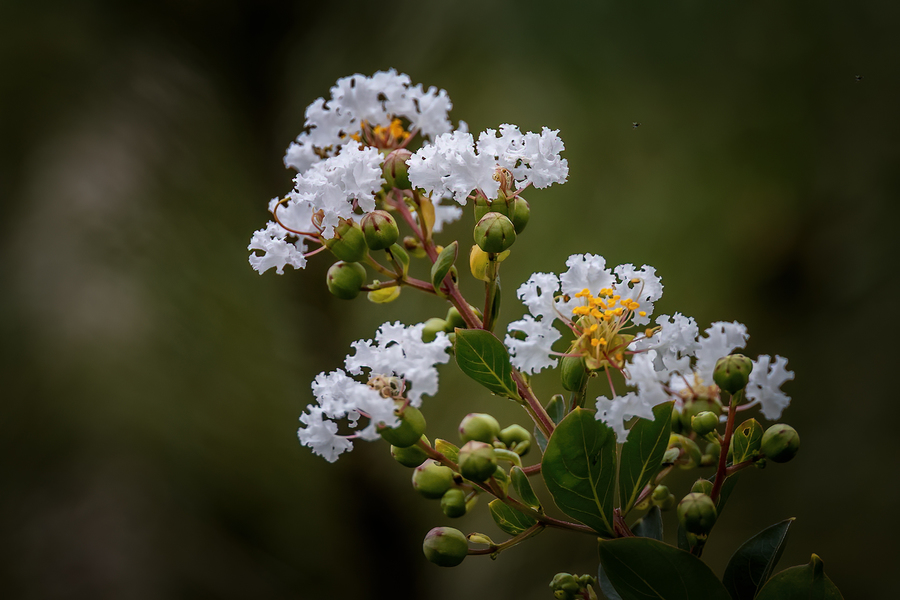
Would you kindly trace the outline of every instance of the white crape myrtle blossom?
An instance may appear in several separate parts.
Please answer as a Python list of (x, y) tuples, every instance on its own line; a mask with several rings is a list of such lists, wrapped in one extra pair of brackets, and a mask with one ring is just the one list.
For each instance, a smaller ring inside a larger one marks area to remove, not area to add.
[(252, 267), (261, 274), (271, 268), (275, 268), (277, 274), (283, 274), (285, 265), (289, 265), (296, 269), (306, 268), (306, 258), (304, 254), (306, 248), (302, 238), (292, 241), (285, 239), (292, 234), (276, 223), (270, 221), (266, 227), (254, 233), (247, 250), (256, 251), (262, 251), (261, 255), (251, 253), (249, 260)]
[(794, 373), (786, 369), (787, 359), (776, 355), (772, 363), (769, 355), (760, 355), (753, 364), (745, 394), (753, 403), (758, 403), (763, 416), (770, 420), (778, 420), (784, 409), (790, 404), (790, 398), (780, 390), (780, 386), (787, 381), (794, 379)]
[[(311, 387), (318, 403), (309, 405), (299, 419), (305, 426), (298, 430), (299, 441), (330, 462), (334, 462), (342, 452), (352, 450), (352, 440), (358, 438), (371, 441), (379, 438), (378, 428), (382, 426), (393, 427), (399, 423), (395, 413), (395, 397), (405, 397), (411, 406), (420, 407), (423, 394), (434, 395), (438, 388), (438, 375), (436, 365), (448, 362), (450, 341), (442, 331), (432, 342), (422, 342), (423, 323), (407, 327), (398, 322), (393, 324), (385, 323), (378, 329), (374, 340), (359, 340), (351, 344), (356, 353), (345, 358), (345, 369), (318, 374)], [(375, 386), (358, 381), (349, 375), (363, 375), (363, 369), (368, 369), (368, 382), (384, 381), (394, 377), (401, 379), (397, 389), (386, 395)], [(351, 428), (355, 428), (361, 415), (368, 418), (367, 426), (349, 435), (339, 435), (336, 420), (345, 418)]]
[(339, 79), (331, 89), (330, 99), (319, 98), (308, 107), (305, 114), (305, 129), (289, 147), (284, 158), (285, 165), (302, 173), (325, 157), (335, 155), (343, 145), (349, 142), (352, 134), (360, 131), (364, 120), (370, 126), (388, 127), (394, 118), (406, 118), (413, 129), (417, 129), (430, 138), (453, 129), (447, 115), (453, 105), (445, 91), (432, 86), (426, 91), (421, 84), (413, 86), (408, 75), (397, 73), (394, 69), (375, 73), (371, 78), (358, 74)]
[(438, 135), (432, 144), (423, 145), (408, 161), (410, 182), (437, 197), (452, 196), (460, 205), (465, 205), (470, 194), (479, 189), (488, 199), (497, 199), (501, 184), (495, 174), (500, 167), (512, 173), (519, 190), (530, 183), (533, 187), (544, 188), (554, 183), (564, 183), (568, 175), (567, 160), (559, 157), (565, 146), (558, 136), (558, 130), (543, 129), (541, 134), (529, 132), (523, 135), (515, 125), (503, 124), (499, 130), (487, 129), (480, 134), (477, 144), (470, 133), (459, 130)]

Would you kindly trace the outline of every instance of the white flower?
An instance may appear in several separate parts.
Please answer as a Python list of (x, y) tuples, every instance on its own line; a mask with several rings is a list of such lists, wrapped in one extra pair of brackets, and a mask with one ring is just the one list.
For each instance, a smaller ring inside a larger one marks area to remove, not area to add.
[(555, 294), (559, 289), (559, 280), (554, 273), (533, 273), (528, 280), (517, 289), (517, 296), (529, 310), (533, 316), (551, 320), (556, 318)]
[(631, 319), (634, 325), (644, 325), (650, 322), (648, 317), (653, 311), (653, 303), (661, 298), (663, 289), (661, 281), (655, 272), (655, 268), (645, 265), (638, 272), (631, 263), (615, 267), (615, 272), (619, 279), (614, 288), (615, 293), (626, 299), (635, 300), (640, 306)]
[(517, 185), (521, 189), (530, 182), (536, 188), (544, 188), (554, 183), (563, 183), (567, 180), (568, 170), (567, 161), (558, 155), (564, 150), (564, 144), (558, 136), (558, 130), (551, 130), (544, 126), (541, 134), (529, 132), (522, 134), (516, 125), (504, 124), (499, 127), (499, 136), (496, 130), (488, 129), (480, 134), (478, 142), (478, 153), (491, 155), (496, 161), (497, 166), (505, 168), (512, 172)]
[(269, 222), (265, 228), (254, 232), (247, 250), (254, 251), (262, 251), (262, 255), (251, 253), (249, 259), (252, 268), (261, 274), (274, 267), (278, 274), (283, 274), (284, 266), (289, 265), (296, 269), (303, 269), (307, 263), (304, 254), (306, 249), (302, 239), (292, 242), (285, 239), (290, 233), (274, 222)]
[(506, 336), (504, 342), (509, 350), (512, 364), (517, 368), (528, 373), (535, 373), (547, 367), (554, 367), (557, 359), (552, 358), (552, 344), (562, 336), (553, 326), (552, 320), (546, 319), (537, 321), (529, 315), (525, 315), (522, 320), (510, 323), (508, 327), (509, 331), (520, 331), (526, 334), (525, 340), (520, 340), (510, 335)]
[(302, 444), (311, 448), (315, 454), (322, 456), (329, 462), (335, 462), (340, 454), (353, 448), (352, 443), (347, 437), (337, 435), (337, 424), (330, 420), (324, 418), (324, 412), (321, 408), (311, 404), (306, 408), (309, 412), (301, 415), (300, 420), (306, 427), (298, 428), (298, 438)]
[(460, 219), (463, 213), (463, 209), (459, 206), (455, 204), (448, 205), (444, 204), (434, 203), (434, 212), (435, 220), (432, 229), (433, 232), (440, 233), (445, 225), (452, 223)]
[(653, 419), (652, 405), (638, 394), (631, 392), (623, 396), (619, 396), (611, 400), (605, 397), (599, 397), (596, 402), (597, 411), (595, 415), (596, 419), (602, 421), (612, 428), (616, 435), (619, 444), (626, 440), (628, 432), (624, 423), (634, 417)]
[(636, 350), (652, 349), (656, 351), (657, 357), (655, 362), (657, 369), (667, 368), (671, 371), (684, 372), (689, 367), (690, 359), (700, 347), (697, 338), (699, 330), (694, 318), (677, 313), (673, 316), (665, 315), (659, 316), (655, 321), (658, 326), (651, 338), (641, 337), (635, 341), (634, 346)]
[(730, 354), (736, 349), (743, 348), (749, 336), (744, 325), (735, 321), (730, 323), (726, 322), (715, 322), (705, 331), (706, 337), (699, 339), (700, 348), (696, 351), (697, 361), (695, 370), (698, 377), (707, 385), (711, 385), (714, 367), (719, 359)]
[(560, 303), (560, 310), (565, 316), (570, 316), (574, 307), (583, 305), (583, 300), (576, 298), (576, 294), (585, 289), (589, 290), (594, 294), (598, 294), (601, 289), (610, 288), (614, 285), (615, 279), (611, 271), (606, 268), (606, 260), (602, 256), (590, 254), (576, 254), (569, 257), (566, 262), (568, 270), (560, 276), (561, 291), (570, 298)]
[(790, 397), (780, 390), (781, 385), (790, 380), (794, 379), (794, 373), (786, 369), (787, 359), (775, 355), (775, 360), (770, 365), (770, 356), (761, 354), (753, 364), (745, 394), (747, 398), (759, 404), (763, 416), (770, 420), (775, 420), (779, 419), (783, 411), (790, 404)]

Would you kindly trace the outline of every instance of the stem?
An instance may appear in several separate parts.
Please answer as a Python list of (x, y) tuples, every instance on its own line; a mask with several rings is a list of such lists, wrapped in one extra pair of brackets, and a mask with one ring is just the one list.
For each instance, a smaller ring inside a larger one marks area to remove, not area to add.
[(484, 549), (468, 549), (468, 555), (492, 555), (519, 544), (525, 540), (538, 534), (546, 527), (538, 522), (514, 537), (506, 541), (499, 544), (494, 544)]
[(392, 279), (396, 279), (399, 274), (387, 268), (382, 265), (369, 254), (367, 254), (365, 258), (365, 263), (381, 274), (388, 276)]
[(550, 436), (555, 428), (555, 425), (542, 405), (525, 382), (521, 373), (517, 369), (512, 369), (512, 376), (518, 391), (525, 403), (526, 409), (544, 436), (549, 440)]
[(754, 465), (758, 461), (765, 457), (759, 456), (726, 468), (726, 477), (730, 476), (746, 468)]
[(541, 463), (526, 467), (522, 469), (526, 476), (531, 476), (539, 474), (541, 471)]
[(732, 397), (730, 403), (725, 434), (722, 440), (721, 445), (719, 461), (714, 483), (710, 496), (713, 502), (717, 502), (719, 493), (727, 475), (726, 471), (727, 455), (733, 433), (737, 404), (744, 394), (740, 391)]
[(488, 265), (486, 274), (490, 280), (485, 283), (485, 301), (483, 326), (487, 331), (492, 331), (494, 326), (494, 303), (499, 287), (499, 261), (496, 260), (497, 255), (493, 254), (488, 254)]

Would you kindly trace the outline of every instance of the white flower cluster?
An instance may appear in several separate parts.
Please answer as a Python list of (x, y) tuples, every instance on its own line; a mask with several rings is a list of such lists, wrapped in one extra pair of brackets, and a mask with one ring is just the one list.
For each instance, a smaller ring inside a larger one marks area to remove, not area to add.
[(529, 183), (536, 188), (544, 188), (554, 183), (564, 183), (568, 175), (567, 160), (559, 157), (565, 147), (556, 130), (544, 128), (540, 134), (530, 132), (523, 134), (515, 125), (503, 124), (499, 131), (488, 129), (480, 133), (477, 144), (470, 133), (460, 130), (439, 135), (432, 144), (423, 146), (409, 160), (409, 176), (413, 185), (439, 197), (451, 197), (464, 206), (470, 193), (478, 189), (489, 199), (497, 199), (500, 185), (494, 174), (498, 168), (505, 168), (511, 172), (519, 190)]
[[(298, 430), (299, 441), (330, 462), (335, 462), (340, 454), (352, 448), (352, 439), (374, 440), (379, 438), (378, 426), (395, 427), (398, 423), (395, 413), (395, 400), (367, 383), (360, 382), (350, 376), (363, 374), (364, 369), (369, 370), (367, 376), (369, 383), (379, 378), (398, 378), (402, 383), (397, 392), (402, 393), (412, 406), (420, 407), (423, 394), (434, 395), (438, 388), (438, 375), (436, 365), (448, 362), (450, 341), (442, 331), (432, 342), (422, 342), (423, 323), (407, 327), (398, 322), (393, 324), (385, 323), (378, 329), (374, 340), (359, 340), (351, 344), (356, 353), (345, 358), (345, 370), (340, 369), (327, 373), (320, 373), (311, 386), (318, 404), (310, 404), (299, 419), (305, 426)], [(368, 418), (368, 424), (350, 435), (339, 435), (336, 420), (346, 419), (350, 427), (356, 428), (361, 415)]]
[(360, 131), (363, 120), (371, 126), (388, 126), (393, 118), (407, 118), (411, 127), (430, 137), (450, 131), (452, 127), (448, 117), (452, 104), (445, 90), (439, 90), (433, 86), (426, 91), (421, 84), (412, 87), (410, 77), (392, 70), (375, 73), (371, 78), (358, 74), (339, 79), (331, 89), (331, 97), (327, 102), (322, 98), (317, 99), (307, 108), (305, 125), (307, 130), (300, 134), (287, 150), (284, 160), (286, 166), (294, 168), (301, 173), (320, 160), (322, 155), (333, 156), (350, 140), (350, 135)]
[[(551, 346), (562, 336), (553, 324), (558, 318), (580, 336), (568, 352), (585, 353), (584, 348), (596, 348), (610, 363), (619, 362), (628, 387), (634, 390), (612, 398), (597, 398), (597, 417), (612, 427), (622, 442), (628, 434), (624, 423), (633, 417), (653, 418), (652, 408), (669, 400), (681, 401), (680, 391), (713, 384), (713, 370), (718, 359), (744, 347), (748, 338), (746, 327), (740, 323), (716, 322), (701, 335), (694, 319), (680, 314), (658, 316), (655, 327), (642, 332), (629, 332), (627, 327), (649, 325), (654, 303), (662, 296), (662, 284), (654, 268), (645, 265), (640, 270), (629, 264), (607, 270), (604, 258), (596, 255), (573, 255), (567, 260), (568, 271), (558, 277), (554, 274), (535, 273), (516, 292), (531, 314), (509, 325), (509, 330), (524, 332), (524, 340), (508, 334), (505, 340), (514, 366), (530, 374), (557, 363)], [(752, 405), (758, 404), (766, 419), (777, 420), (791, 399), (778, 388), (794, 376), (786, 369), (786, 358), (762, 355), (755, 360), (745, 395)], [(621, 348), (611, 349), (612, 356), (602, 354), (603, 349), (620, 332), (631, 335)]]

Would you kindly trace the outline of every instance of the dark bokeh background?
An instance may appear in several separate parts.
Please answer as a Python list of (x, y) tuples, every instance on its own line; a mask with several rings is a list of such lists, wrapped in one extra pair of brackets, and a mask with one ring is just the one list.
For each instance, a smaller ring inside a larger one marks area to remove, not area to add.
[[(274, 0), (9, 2), (0, 6), (0, 127), (2, 410), (0, 420), (0, 595), (6, 598), (326, 598), (548, 598), (548, 581), (556, 571), (592, 572), (597, 564), (593, 539), (551, 531), (494, 561), (471, 559), (454, 571), (430, 566), (418, 548), (425, 531), (446, 521), (436, 504), (420, 500), (408, 486), (408, 472), (391, 461), (383, 444), (364, 444), (332, 466), (299, 446), (294, 432), (314, 374), (338, 366), (353, 339), (370, 336), (385, 319), (422, 320), (445, 309), (408, 294), (387, 307), (336, 301), (324, 292), (325, 257), (303, 272), (259, 276), (246, 264), (248, 236), (266, 221), (266, 200), (289, 190), (291, 174), (280, 167), (283, 150), (303, 125), (303, 108), (343, 75), (395, 67), (420, 82), (445, 88), (473, 132), (508, 121), (529, 129), (560, 128), (571, 170), (569, 184), (530, 194), (533, 222), (504, 269), (506, 322), (523, 311), (510, 292), (534, 270), (560, 270), (571, 252), (602, 252), (610, 261), (654, 264), (667, 285), (658, 312), (686, 312), (702, 323), (733, 318), (749, 325), (751, 352), (787, 355), (798, 378), (786, 387), (795, 400), (785, 416), (803, 435), (803, 449), (796, 461), (745, 476), (707, 549), (708, 562), (720, 574), (731, 551), (756, 530), (789, 516), (799, 516), (782, 566), (803, 563), (816, 551), (848, 598), (892, 597), (896, 561), (897, 357), (896, 205), (900, 182), (898, 5), (893, 2), (486, 2), (298, 3)], [(424, 405), (432, 435), (451, 437), (457, 420), (471, 410), (493, 411), (504, 424), (520, 418), (513, 404), (493, 398), (446, 368), (440, 396)], [(460, 528), (494, 532), (483, 505)], [(553, 391), (552, 376), (537, 383), (544, 394)], [(686, 492), (689, 476), (676, 481), (676, 491)]]

